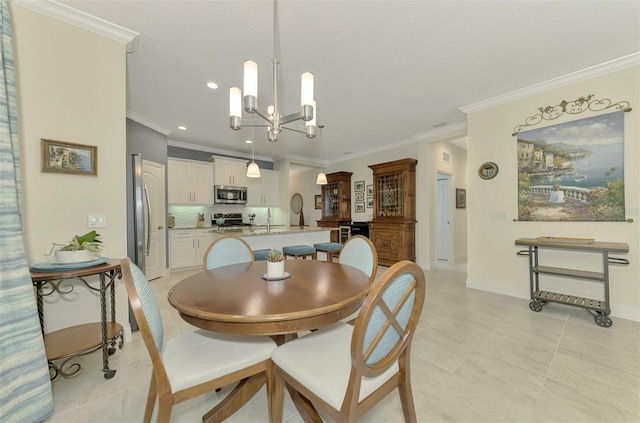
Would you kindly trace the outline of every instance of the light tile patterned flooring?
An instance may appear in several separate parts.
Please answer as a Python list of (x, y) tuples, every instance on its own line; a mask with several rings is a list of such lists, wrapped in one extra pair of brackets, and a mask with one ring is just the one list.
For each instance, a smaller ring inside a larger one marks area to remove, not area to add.
[[(547, 304), (541, 313), (530, 312), (527, 300), (466, 288), (466, 265), (443, 265), (427, 273), (427, 297), (412, 349), (412, 382), (418, 421), (426, 422), (640, 422), (640, 323), (616, 318), (611, 328), (600, 328), (585, 310), (558, 304)], [(83, 370), (75, 377), (53, 381), (55, 412), (46, 422), (140, 422), (142, 418), (151, 368), (150, 359), (138, 332), (134, 332), (132, 341), (110, 358), (110, 365), (118, 371), (112, 380), (102, 378), (101, 354), (96, 352), (82, 358)], [(167, 338), (194, 329), (180, 319), (166, 299), (168, 288), (190, 273), (177, 273), (151, 282), (160, 304)], [(208, 394), (175, 406), (172, 416), (172, 422), (197, 422), (231, 388), (225, 388), (221, 392)], [(266, 394), (264, 387), (251, 401), (228, 419), (230, 423), (268, 422)], [(398, 395), (394, 392), (362, 418), (363, 422), (403, 422)], [(284, 422), (302, 421), (286, 394)], [(378, 276), (387, 269), (380, 266)]]

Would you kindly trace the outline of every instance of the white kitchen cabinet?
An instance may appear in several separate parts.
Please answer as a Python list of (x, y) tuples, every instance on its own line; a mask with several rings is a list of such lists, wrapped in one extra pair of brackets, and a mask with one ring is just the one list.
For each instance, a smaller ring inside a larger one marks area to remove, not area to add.
[(212, 205), (213, 201), (214, 167), (212, 163), (177, 159), (168, 159), (168, 204), (183, 204)]
[(195, 230), (172, 230), (170, 233), (170, 267), (171, 269), (183, 267), (188, 267), (196, 265), (196, 255)]
[(201, 265), (203, 263), (204, 255), (207, 249), (214, 239), (214, 234), (211, 229), (204, 230), (196, 230), (196, 261), (197, 265)]
[(247, 179), (246, 175), (247, 169), (247, 160), (229, 159), (230, 158), (215, 157), (215, 185), (226, 185), (246, 187), (247, 185)]
[(280, 201), (280, 192), (279, 171), (265, 170), (261, 169), (261, 178), (248, 178), (247, 187), (247, 206), (278, 206)]
[(170, 233), (170, 268), (173, 269), (197, 266), (201, 266), (204, 258), (204, 254), (214, 238), (214, 230), (210, 229), (198, 229), (172, 230)]

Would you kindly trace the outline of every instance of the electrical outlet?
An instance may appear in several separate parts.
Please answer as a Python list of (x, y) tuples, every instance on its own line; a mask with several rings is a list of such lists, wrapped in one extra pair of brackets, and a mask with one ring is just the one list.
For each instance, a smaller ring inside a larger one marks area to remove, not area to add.
[(88, 227), (91, 228), (102, 228), (106, 227), (106, 218), (104, 214), (89, 214), (88, 217)]

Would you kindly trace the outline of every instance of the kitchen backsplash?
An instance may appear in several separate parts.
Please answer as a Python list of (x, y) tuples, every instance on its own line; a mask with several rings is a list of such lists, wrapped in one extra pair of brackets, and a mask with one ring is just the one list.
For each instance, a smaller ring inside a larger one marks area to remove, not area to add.
[[(254, 225), (266, 225), (267, 221), (267, 207), (246, 207), (229, 205), (211, 206), (168, 205), (168, 212), (175, 217), (175, 228), (194, 228), (197, 226), (198, 214), (202, 212), (205, 216), (205, 228), (212, 225), (211, 217), (212, 213), (242, 213), (244, 223), (250, 223), (249, 214), (255, 213), (256, 216), (254, 220)], [(272, 216), (271, 221), (272, 224), (284, 224), (283, 214), (279, 208), (271, 207)]]

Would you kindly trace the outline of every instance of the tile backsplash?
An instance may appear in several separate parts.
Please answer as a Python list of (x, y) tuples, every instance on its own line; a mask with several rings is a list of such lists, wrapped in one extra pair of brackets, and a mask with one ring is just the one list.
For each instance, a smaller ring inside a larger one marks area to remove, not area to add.
[[(254, 225), (266, 225), (267, 219), (267, 207), (249, 207), (229, 205), (217, 206), (201, 206), (179, 205), (168, 205), (168, 212), (175, 217), (175, 224), (174, 228), (195, 228), (197, 225), (198, 214), (202, 212), (205, 216), (205, 227), (212, 226), (211, 215), (214, 213), (242, 213), (244, 223), (250, 223), (249, 214), (255, 213)], [(284, 224), (284, 216), (282, 212), (279, 208), (271, 207), (272, 216), (271, 221), (272, 224)]]

